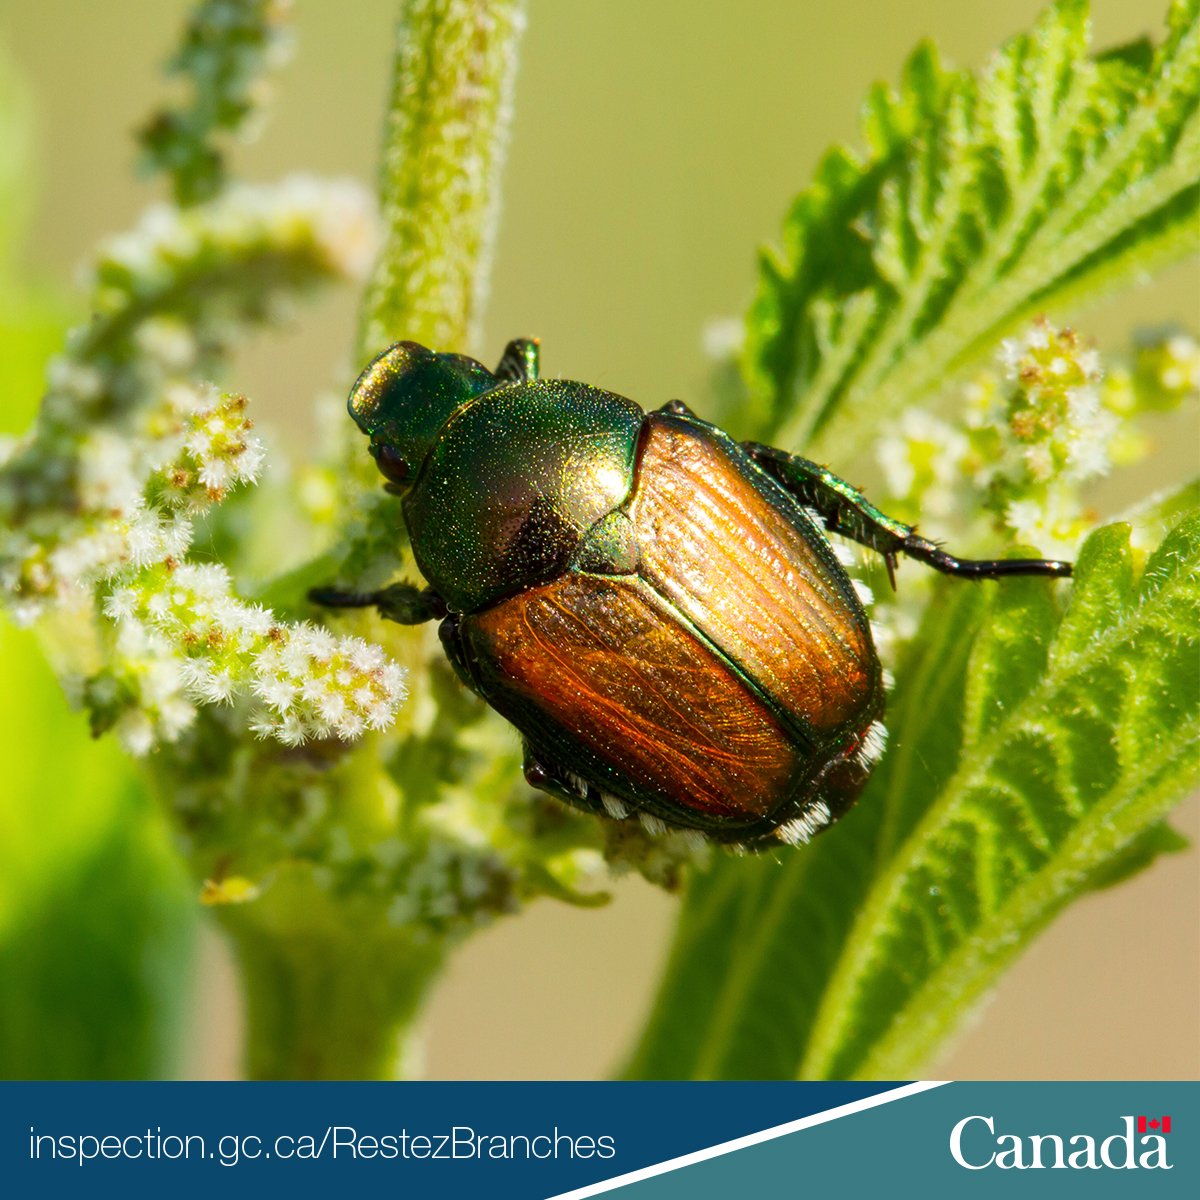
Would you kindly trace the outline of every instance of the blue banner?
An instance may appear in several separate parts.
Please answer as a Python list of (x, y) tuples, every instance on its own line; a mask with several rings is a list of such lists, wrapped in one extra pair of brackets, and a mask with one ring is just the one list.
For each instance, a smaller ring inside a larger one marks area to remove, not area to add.
[(892, 1191), (905, 1179), (925, 1197), (970, 1195), (1196, 1195), (1200, 1085), (1184, 1083), (1039, 1084), (567, 1083), (428, 1083), (264, 1084), (0, 1083), (0, 1173), (7, 1195), (35, 1195), (261, 1197), (265, 1188), (286, 1188), (289, 1200), (343, 1188), (355, 1196), (550, 1198), (576, 1200), (609, 1194), (632, 1200), (662, 1200)]

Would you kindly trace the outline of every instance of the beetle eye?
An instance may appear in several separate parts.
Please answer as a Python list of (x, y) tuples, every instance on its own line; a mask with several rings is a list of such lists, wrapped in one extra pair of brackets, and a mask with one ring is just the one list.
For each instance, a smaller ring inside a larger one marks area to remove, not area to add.
[(408, 481), (410, 473), (410, 467), (407, 461), (390, 445), (386, 443), (372, 445), (371, 449), (381, 472), (390, 482), (400, 484)]

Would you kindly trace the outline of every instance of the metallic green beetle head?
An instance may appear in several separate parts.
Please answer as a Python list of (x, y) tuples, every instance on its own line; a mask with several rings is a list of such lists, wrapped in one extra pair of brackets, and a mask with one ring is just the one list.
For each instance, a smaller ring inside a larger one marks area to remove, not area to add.
[(497, 377), (477, 360), (455, 353), (436, 353), (414, 342), (398, 342), (374, 359), (361, 374), (350, 393), (348, 410), (363, 432), (371, 438), (370, 449), (382, 473), (395, 486), (407, 485), (416, 476), (439, 432), (452, 413), (471, 398), (498, 385)]

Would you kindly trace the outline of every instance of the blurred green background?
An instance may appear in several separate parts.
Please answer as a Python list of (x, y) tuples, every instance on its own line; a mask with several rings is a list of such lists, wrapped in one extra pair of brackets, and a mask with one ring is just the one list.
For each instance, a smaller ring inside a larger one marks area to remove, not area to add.
[[(531, 0), (482, 358), (519, 333), (541, 336), (547, 374), (575, 376), (653, 404), (703, 393), (702, 329), (714, 318), (741, 314), (753, 288), (756, 247), (774, 239), (786, 207), (830, 142), (855, 139), (858, 105), (872, 80), (894, 77), (911, 46), (930, 35), (956, 63), (978, 64), (999, 41), (1031, 24), (1039, 0), (801, 3), (747, 0), (737, 5), (677, 0)], [(92, 745), (26, 637), (0, 625), (0, 720), (7, 760), (0, 791), (0, 1077), (99, 1075), (163, 1071), (221, 1078), (237, 1071), (238, 995), (220, 943), (203, 925), (193, 957), (194, 901), (139, 790), (111, 744)], [(80, 317), (69, 292), (74, 270), (100, 235), (126, 227), (156, 194), (133, 178), (131, 133), (163, 92), (158, 66), (171, 50), (187, 6), (179, 0), (46, 0), (0, 7), (0, 42), (23, 77), (33, 124), (26, 233), (0, 287), (0, 431), (22, 430), (36, 403), (38, 369), (65, 321)], [(1200, 1073), (1200, 856), (1194, 848), (1121, 887), (1080, 902), (1017, 964), (979, 1020), (932, 1071), (944, 1077), (1194, 1077)], [(596, 1077), (609, 1071), (638, 1024), (668, 940), (673, 901), (631, 881), (607, 910), (582, 913), (545, 902), (479, 936), (453, 964), (428, 1018), (427, 1074), (444, 1078)], [(253, 180), (301, 170), (373, 180), (395, 11), (393, 0), (298, 0), (299, 45), (263, 141), (237, 153), (235, 164)], [(301, 314), (288, 334), (247, 350), (234, 376), (264, 423), (280, 425), (302, 453), (314, 391), (342, 385), (354, 321), (354, 296), (346, 293)], [(1200, 275), (1192, 264), (1086, 314), (1078, 324), (1111, 355), (1124, 350), (1133, 327), (1181, 319), (1200, 326)], [(1158, 31), (1167, 0), (1095, 0), (1098, 45)], [(1164, 425), (1145, 476), (1159, 486), (1197, 469), (1195, 424)], [(1175, 823), (1193, 838), (1200, 832), (1200, 811), (1193, 800)], [(1115, 484), (1099, 500), (1114, 505), (1141, 485)], [(185, 1035), (172, 1038), (173, 1020), (143, 1021), (147, 1009), (176, 1017)]]

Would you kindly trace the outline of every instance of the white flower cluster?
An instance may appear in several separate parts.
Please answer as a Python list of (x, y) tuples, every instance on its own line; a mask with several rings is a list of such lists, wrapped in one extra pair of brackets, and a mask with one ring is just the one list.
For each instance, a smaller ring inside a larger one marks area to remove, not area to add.
[(113, 647), (112, 666), (87, 682), (85, 696), (93, 714), (104, 714), (125, 750), (138, 757), (145, 755), (160, 742), (172, 743), (195, 721), (196, 709), (186, 693), (178, 655), (168, 638), (133, 620), (119, 623)]
[(265, 457), (261, 442), (250, 433), (252, 422), (245, 415), (248, 400), (240, 394), (212, 394), (192, 410), (181, 433), (181, 443), (166, 465), (157, 472), (150, 485), (158, 487), (157, 500), (165, 506), (195, 512), (223, 499), (228, 489), (241, 483), (254, 483)]
[[(1106, 473), (1114, 461), (1125, 461), (1141, 452), (1128, 419), (1152, 405), (1145, 388), (1137, 389), (1126, 371), (1104, 379), (1097, 352), (1069, 329), (1057, 329), (1041, 318), (1021, 337), (1002, 342), (1000, 357), (1002, 376), (984, 375), (968, 386), (959, 422), (953, 424), (919, 410), (909, 411), (879, 443), (877, 453), (900, 515), (923, 524), (934, 536), (970, 536), (971, 532), (951, 523), (955, 516), (984, 509), (1017, 540), (1048, 554), (1071, 554), (1090, 523), (1081, 495), (1081, 485)], [(1174, 338), (1180, 356), (1186, 349), (1181, 338)]]
[(215, 263), (236, 264), (262, 256), (264, 267), (292, 265), (292, 279), (247, 279), (247, 294), (227, 296), (231, 315), (244, 315), (244, 302), (261, 302), (262, 285), (299, 284), (328, 275), (359, 279), (371, 264), (377, 238), (374, 206), (368, 194), (357, 183), (296, 173), (273, 185), (232, 184), (209, 204), (181, 209), (165, 203), (148, 208), (134, 229), (101, 242), (92, 284), (100, 313), (126, 307), (129, 291), (151, 292)]
[[(162, 205), (150, 210), (136, 229), (102, 245), (90, 279), (93, 321), (73, 332), (66, 353), (51, 363), (39, 421), (30, 437), (10, 449), (0, 470), (0, 587), (17, 619), (29, 623), (53, 604), (78, 600), (97, 581), (118, 570), (181, 555), (187, 544), (187, 526), (178, 519), (201, 490), (212, 501), (237, 482), (254, 478), (262, 452), (234, 411), (195, 379), (214, 370), (242, 328), (270, 317), (283, 295), (332, 276), (355, 276), (367, 268), (374, 241), (371, 204), (357, 185), (298, 176), (274, 186), (231, 186), (209, 204), (183, 209)], [(168, 462), (177, 462), (176, 503), (170, 503), (166, 488), (149, 497), (152, 477)], [(192, 418), (216, 406), (207, 423)], [(181, 458), (181, 432), (192, 440)]]
[(243, 327), (272, 317), (284, 296), (331, 276), (355, 276), (367, 269), (375, 246), (371, 203), (357, 185), (297, 176), (273, 187), (229, 186), (210, 202), (182, 209), (164, 205), (150, 209), (136, 229), (102, 245), (90, 280), (93, 321), (71, 334), (66, 353), (52, 363), (39, 422), (28, 439), (6, 448), (0, 468), (0, 597), (24, 624), (63, 604), (86, 614), (97, 591), (116, 634), (106, 639), (108, 662), (82, 688), (97, 728), (113, 728), (132, 752), (144, 753), (159, 741), (173, 741), (195, 718), (195, 704), (252, 700), (254, 728), (293, 744), (317, 736), (349, 737), (388, 724), (403, 693), (402, 672), (373, 647), (306, 625), (289, 625), (236, 598), (225, 569), (186, 564), (194, 516), (259, 474), (264, 453), (247, 417), (245, 400), (196, 381), (216, 368)]
[(1117, 417), (1102, 406), (1100, 359), (1094, 348), (1084, 345), (1074, 330), (1054, 328), (1041, 318), (1023, 338), (1005, 340), (1001, 346), (1001, 360), (1011, 389), (971, 416), (974, 427), (1004, 429), (1005, 460), (998, 464), (998, 473), (1014, 478), (1024, 473), (1029, 480), (1040, 485), (1059, 478), (1075, 484), (1105, 474), (1111, 465), (1108, 447), (1117, 429)]
[(49, 506), (23, 523), (0, 531), (0, 582), (13, 597), (12, 612), (18, 623), (29, 623), (53, 604), (86, 599), (94, 585), (125, 570), (184, 556), (192, 537), (189, 515), (222, 498), (230, 486), (255, 479), (264, 457), (261, 443), (251, 435), (243, 396), (217, 394), (214, 388), (177, 382), (163, 389), (159, 404), (140, 413), (135, 437), (124, 437), (106, 425), (83, 432), (76, 447), (71, 509), (65, 513)]
[[(355, 738), (367, 730), (387, 727), (405, 693), (404, 672), (377, 647), (354, 637), (339, 637), (308, 623), (279, 623), (268, 610), (236, 599), (228, 573), (222, 566), (166, 563), (147, 568), (110, 590), (103, 609), (118, 629), (119, 660), (139, 664), (133, 679), (139, 686), (139, 709), (145, 716), (130, 749), (148, 750), (155, 734), (169, 741), (191, 720), (181, 707), (154, 720), (161, 707), (156, 696), (147, 696), (146, 683), (195, 703), (228, 704), (245, 697), (254, 705), (251, 728), (293, 746), (320, 737)], [(162, 669), (173, 659), (174, 672)]]
[(976, 447), (986, 459), (980, 478), (989, 491), (988, 504), (1020, 542), (1050, 554), (1071, 555), (1091, 522), (1083, 504), (1080, 485), (1108, 473), (1113, 463), (1113, 448), (1122, 426), (1116, 414), (1105, 405), (1099, 355), (1070, 329), (1057, 329), (1041, 318), (1024, 337), (1002, 342), (1001, 357), (1008, 389), (996, 389), (969, 416)]

